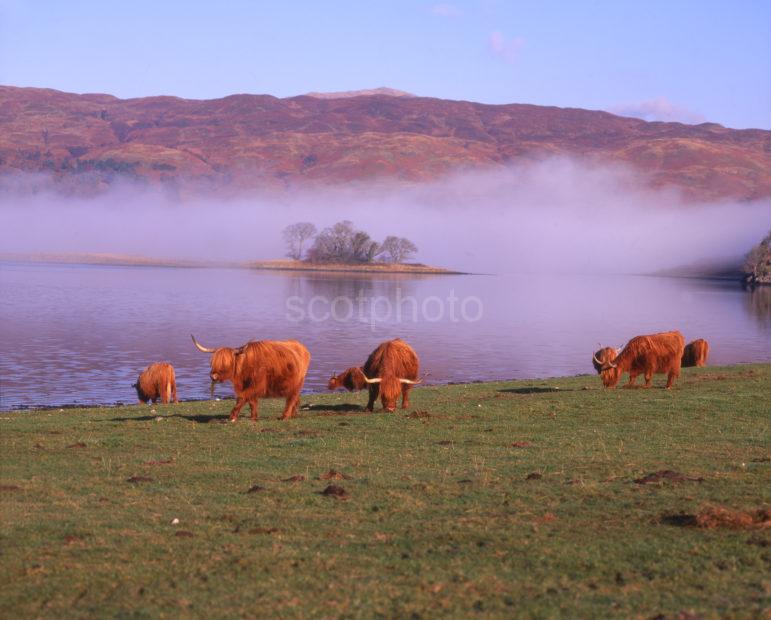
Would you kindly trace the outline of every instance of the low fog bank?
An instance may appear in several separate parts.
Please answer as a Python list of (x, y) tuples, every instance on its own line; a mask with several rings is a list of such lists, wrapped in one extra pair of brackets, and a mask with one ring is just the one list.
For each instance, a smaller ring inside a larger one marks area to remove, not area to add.
[(8, 187), (0, 188), (0, 237), (3, 253), (105, 253), (202, 260), (254, 260), (280, 258), (286, 254), (280, 231), (291, 222), (310, 221), (320, 229), (346, 218), (379, 241), (388, 235), (406, 236), (420, 247), (416, 261), (464, 270), (503, 273), (646, 273), (703, 262), (735, 262), (771, 228), (771, 200), (748, 203), (685, 203), (674, 190), (647, 189), (639, 175), (625, 168), (593, 165), (566, 159), (555, 160), (496, 170), (459, 172), (435, 182), (418, 185), (384, 181), (247, 196), (222, 201), (213, 196), (178, 201), (160, 191), (124, 182), (93, 198), (62, 198), (52, 185), (33, 194)]

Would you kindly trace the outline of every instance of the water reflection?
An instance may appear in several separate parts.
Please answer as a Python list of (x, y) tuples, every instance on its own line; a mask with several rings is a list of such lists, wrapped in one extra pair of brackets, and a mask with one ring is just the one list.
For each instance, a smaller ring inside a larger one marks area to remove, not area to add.
[[(6, 264), (0, 266), (1, 310), (0, 409), (46, 404), (134, 402), (132, 385), (139, 371), (152, 361), (167, 360), (175, 365), (180, 398), (208, 398), (208, 356), (197, 351), (189, 340), (192, 332), (206, 346), (237, 346), (252, 338), (299, 338), (309, 347), (313, 357), (306, 385), (307, 390), (322, 390), (331, 373), (362, 362), (380, 341), (401, 335), (414, 346), (434, 382), (552, 376), (592, 372), (591, 355), (599, 343), (617, 346), (637, 334), (679, 328), (688, 340), (700, 337), (710, 339), (712, 364), (771, 360), (771, 289), (744, 292), (732, 283), (635, 277), (425, 276), (341, 274)], [(218, 395), (231, 395), (230, 386), (218, 386)]]

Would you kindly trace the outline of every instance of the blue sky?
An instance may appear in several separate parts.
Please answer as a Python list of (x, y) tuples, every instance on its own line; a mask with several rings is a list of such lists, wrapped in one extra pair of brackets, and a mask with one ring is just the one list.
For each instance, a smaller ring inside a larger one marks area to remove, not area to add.
[(609, 110), (650, 119), (718, 122), (727, 126), (771, 128), (771, 1), (650, 0), (518, 1), (475, 0), (438, 2), (408, 1), (252, 1), (185, 2), (154, 0), (94, 1), (0, 0), (0, 84), (48, 87), (74, 92), (105, 92), (124, 97), (165, 94), (193, 98), (213, 98), (235, 93), (259, 93), (287, 97), (311, 91), (331, 91), (390, 86), (420, 95), (494, 103), (527, 103)]

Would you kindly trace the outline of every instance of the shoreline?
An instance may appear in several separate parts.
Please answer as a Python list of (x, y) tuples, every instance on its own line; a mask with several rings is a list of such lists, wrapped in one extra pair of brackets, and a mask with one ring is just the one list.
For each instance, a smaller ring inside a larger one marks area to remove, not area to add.
[[(496, 379), (488, 381), (477, 380), (465, 381), (451, 381), (440, 383), (431, 383), (423, 384), (422, 388), (432, 388), (445, 389), (460, 386), (473, 386), (477, 387), (492, 386), (504, 383), (520, 384), (538, 382), (548, 382), (583, 379), (597, 380), (597, 387), (602, 390), (602, 386), (596, 374), (588, 373), (583, 374), (544, 377)], [(33, 405), (10, 409), (0, 409), (1, 415), (43, 412), (76, 410), (121, 409), (128, 407), (141, 406), (153, 407), (158, 406), (167, 406), (160, 403), (143, 405), (133, 400), (129, 402), (116, 401), (112, 403), (88, 404), (80, 404), (74, 403), (54, 405)], [(754, 367), (759, 367), (771, 365), (771, 360), (756, 362), (742, 362), (731, 364), (713, 366), (709, 365), (696, 370), (703, 371), (737, 371)], [(224, 402), (236, 400), (232, 395), (228, 397), (179, 399), (179, 404), (190, 404), (210, 402)], [(348, 395), (348, 391), (330, 391), (322, 389), (320, 390), (301, 393), (301, 398), (336, 395)], [(618, 387), (613, 389), (619, 391), (626, 391), (621, 382)], [(559, 392), (560, 387), (552, 386), (552, 391)]]
[(384, 263), (364, 264), (314, 264), (297, 261), (279, 259), (258, 261), (205, 261), (181, 259), (161, 259), (148, 257), (102, 253), (76, 254), (37, 254), (5, 253), (0, 255), (0, 262), (9, 262), (35, 264), (136, 267), (200, 269), (241, 269), (248, 270), (335, 273), (388, 274), (451, 275), (473, 275), (467, 272), (420, 264), (388, 264)]

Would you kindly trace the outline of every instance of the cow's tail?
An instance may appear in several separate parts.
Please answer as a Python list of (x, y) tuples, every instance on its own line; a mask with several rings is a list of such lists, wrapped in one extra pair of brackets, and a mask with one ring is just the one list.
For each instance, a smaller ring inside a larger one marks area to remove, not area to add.
[(172, 392), (172, 382), (169, 380), (167, 380), (166, 385), (166, 398), (165, 402), (167, 403), (171, 403), (172, 402), (171, 398)]

